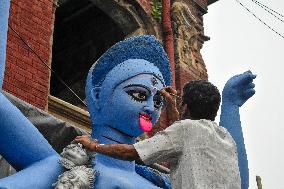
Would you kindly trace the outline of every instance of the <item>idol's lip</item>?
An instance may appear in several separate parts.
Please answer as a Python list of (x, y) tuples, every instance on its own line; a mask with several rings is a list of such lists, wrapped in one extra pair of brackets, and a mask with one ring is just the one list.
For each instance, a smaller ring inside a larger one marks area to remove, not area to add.
[(142, 117), (147, 120), (150, 121), (152, 120), (152, 117), (148, 114), (144, 113), (140, 113), (140, 117)]

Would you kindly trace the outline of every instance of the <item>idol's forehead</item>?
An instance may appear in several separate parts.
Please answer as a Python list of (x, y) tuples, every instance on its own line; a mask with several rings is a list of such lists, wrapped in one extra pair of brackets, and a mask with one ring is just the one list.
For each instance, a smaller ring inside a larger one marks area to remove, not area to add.
[[(120, 86), (123, 88), (126, 87), (132, 87), (130, 86), (137, 87), (142, 87), (150, 91), (151, 93), (154, 89), (161, 90), (164, 86), (164, 85), (161, 80), (154, 75), (155, 74), (147, 73), (142, 73), (127, 79), (119, 84), (117, 85)], [(115, 88), (117, 87), (116, 85)]]
[(161, 73), (159, 69), (153, 64), (152, 63), (142, 59), (130, 59), (123, 62), (112, 69), (106, 76), (104, 81), (103, 82), (101, 87), (115, 88), (118, 85), (134, 77), (139, 75), (146, 74), (152, 75), (152, 82), (160, 81), (165, 86), (165, 82)]

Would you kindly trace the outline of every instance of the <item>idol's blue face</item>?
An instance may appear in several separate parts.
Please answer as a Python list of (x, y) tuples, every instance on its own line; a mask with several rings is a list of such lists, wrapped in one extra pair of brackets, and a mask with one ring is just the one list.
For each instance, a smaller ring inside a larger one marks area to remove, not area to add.
[(163, 97), (158, 93), (164, 86), (160, 80), (152, 74), (140, 74), (126, 80), (114, 87), (110, 95), (108, 96), (104, 96), (104, 100), (108, 100), (108, 106), (103, 106), (102, 112), (105, 118), (105, 123), (114, 128), (126, 134), (131, 136), (136, 137), (140, 135), (145, 131), (149, 131), (149, 127), (157, 122), (160, 115), (161, 109), (163, 105)]

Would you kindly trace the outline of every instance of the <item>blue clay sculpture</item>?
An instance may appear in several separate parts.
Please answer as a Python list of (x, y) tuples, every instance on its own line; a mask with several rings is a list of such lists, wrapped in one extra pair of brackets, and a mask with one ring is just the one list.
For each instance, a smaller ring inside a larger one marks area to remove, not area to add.
[[(171, 72), (167, 56), (159, 42), (152, 36), (140, 36), (125, 40), (115, 45), (106, 52), (90, 69), (86, 83), (86, 90), (87, 102), (92, 121), (92, 137), (105, 144), (120, 143), (133, 144), (136, 137), (149, 130), (159, 118), (162, 106), (162, 100), (157, 91), (171, 84)], [(28, 189), (32, 188), (43, 189), (51, 187), (63, 170), (58, 161), (60, 157), (27, 118), (0, 93), (0, 154), (19, 172), (13, 175), (0, 180), (0, 188), (19, 189)], [(253, 77), (250, 72), (245, 74), (245, 83), (242, 75), (231, 79), (224, 88), (221, 120), (221, 124), (228, 129), (236, 141), (238, 146), (240, 170), (244, 187), (248, 181), (247, 161), (240, 123), (239, 108), (253, 93), (250, 89)], [(93, 161), (93, 167), (97, 173), (95, 184), (95, 188), (104, 188), (143, 189), (160, 188), (146, 178), (152, 175), (148, 168), (137, 167), (135, 172), (135, 162), (117, 160), (98, 153)], [(5, 63), (9, 7), (9, 0), (0, 0), (0, 83), (2, 88)], [(170, 187), (167, 178), (164, 178), (166, 185)], [(138, 175), (137, 169), (142, 175), (145, 171), (145, 177)]]
[[(125, 40), (115, 45), (106, 52), (91, 68), (87, 79), (86, 90), (87, 102), (92, 121), (92, 137), (99, 139), (101, 143), (122, 143), (133, 144), (136, 138), (144, 132), (146, 127), (151, 129), (152, 125), (156, 123), (159, 117), (162, 106), (162, 97), (156, 92), (167, 85), (171, 85), (171, 73), (168, 59), (161, 44), (152, 36), (140, 36)], [(2, 93), (0, 95), (0, 131), (0, 153), (18, 172), (18, 173), (0, 180), (0, 188), (50, 188), (57, 178), (64, 170), (58, 162), (60, 157), (52, 148), (44, 138), (17, 108), (10, 103)], [(93, 162), (93, 166), (97, 173), (95, 184), (95, 188), (160, 188), (135, 172), (135, 162), (117, 160), (98, 154)], [(3, 23), (7, 25), (8, 9), (9, 1), (5, 1), (6, 7), (0, 6), (7, 13)], [(6, 33), (4, 30), (1, 34), (4, 38), (2, 45), (6, 46)], [(1, 61), (2, 68), (1, 73), (4, 73), (5, 57)]]
[(239, 108), (251, 97), (255, 94), (253, 79), (257, 77), (251, 71), (247, 71), (242, 74), (234, 76), (227, 81), (223, 90), (222, 95), (221, 115), (220, 120), (220, 125), (226, 128), (230, 133), (234, 139), (237, 145), (238, 159), (240, 173), (241, 179), (241, 189), (248, 189), (249, 185), (249, 175), (247, 155), (246, 152), (243, 135), (240, 118)]

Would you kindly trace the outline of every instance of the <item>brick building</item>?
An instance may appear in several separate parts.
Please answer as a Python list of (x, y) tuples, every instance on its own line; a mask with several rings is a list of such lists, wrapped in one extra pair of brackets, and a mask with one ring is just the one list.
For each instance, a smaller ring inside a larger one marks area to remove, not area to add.
[[(126, 0), (122, 1), (108, 0), (34, 0), (27, 1), (23, 0), (11, 0), (9, 23), (5, 77), (3, 85), (4, 90), (37, 107), (73, 124), (88, 130), (90, 122), (88, 116), (81, 103), (65, 86), (60, 83), (56, 77), (44, 63), (51, 67), (83, 100), (86, 74), (92, 63), (110, 47), (115, 43), (127, 37), (143, 34), (155, 35), (162, 43), (163, 39), (163, 32), (160, 19), (153, 15), (153, 0)], [(185, 83), (190, 80), (208, 78), (205, 64), (200, 53), (203, 43), (210, 38), (204, 35), (203, 22), (203, 16), (207, 11), (207, 7), (218, 0), (174, 0), (171, 6), (171, 17), (174, 36), (175, 74), (176, 87), (179, 93)], [(166, 121), (164, 117), (161, 126)], [(30, 48), (23, 42), (24, 40)]]

